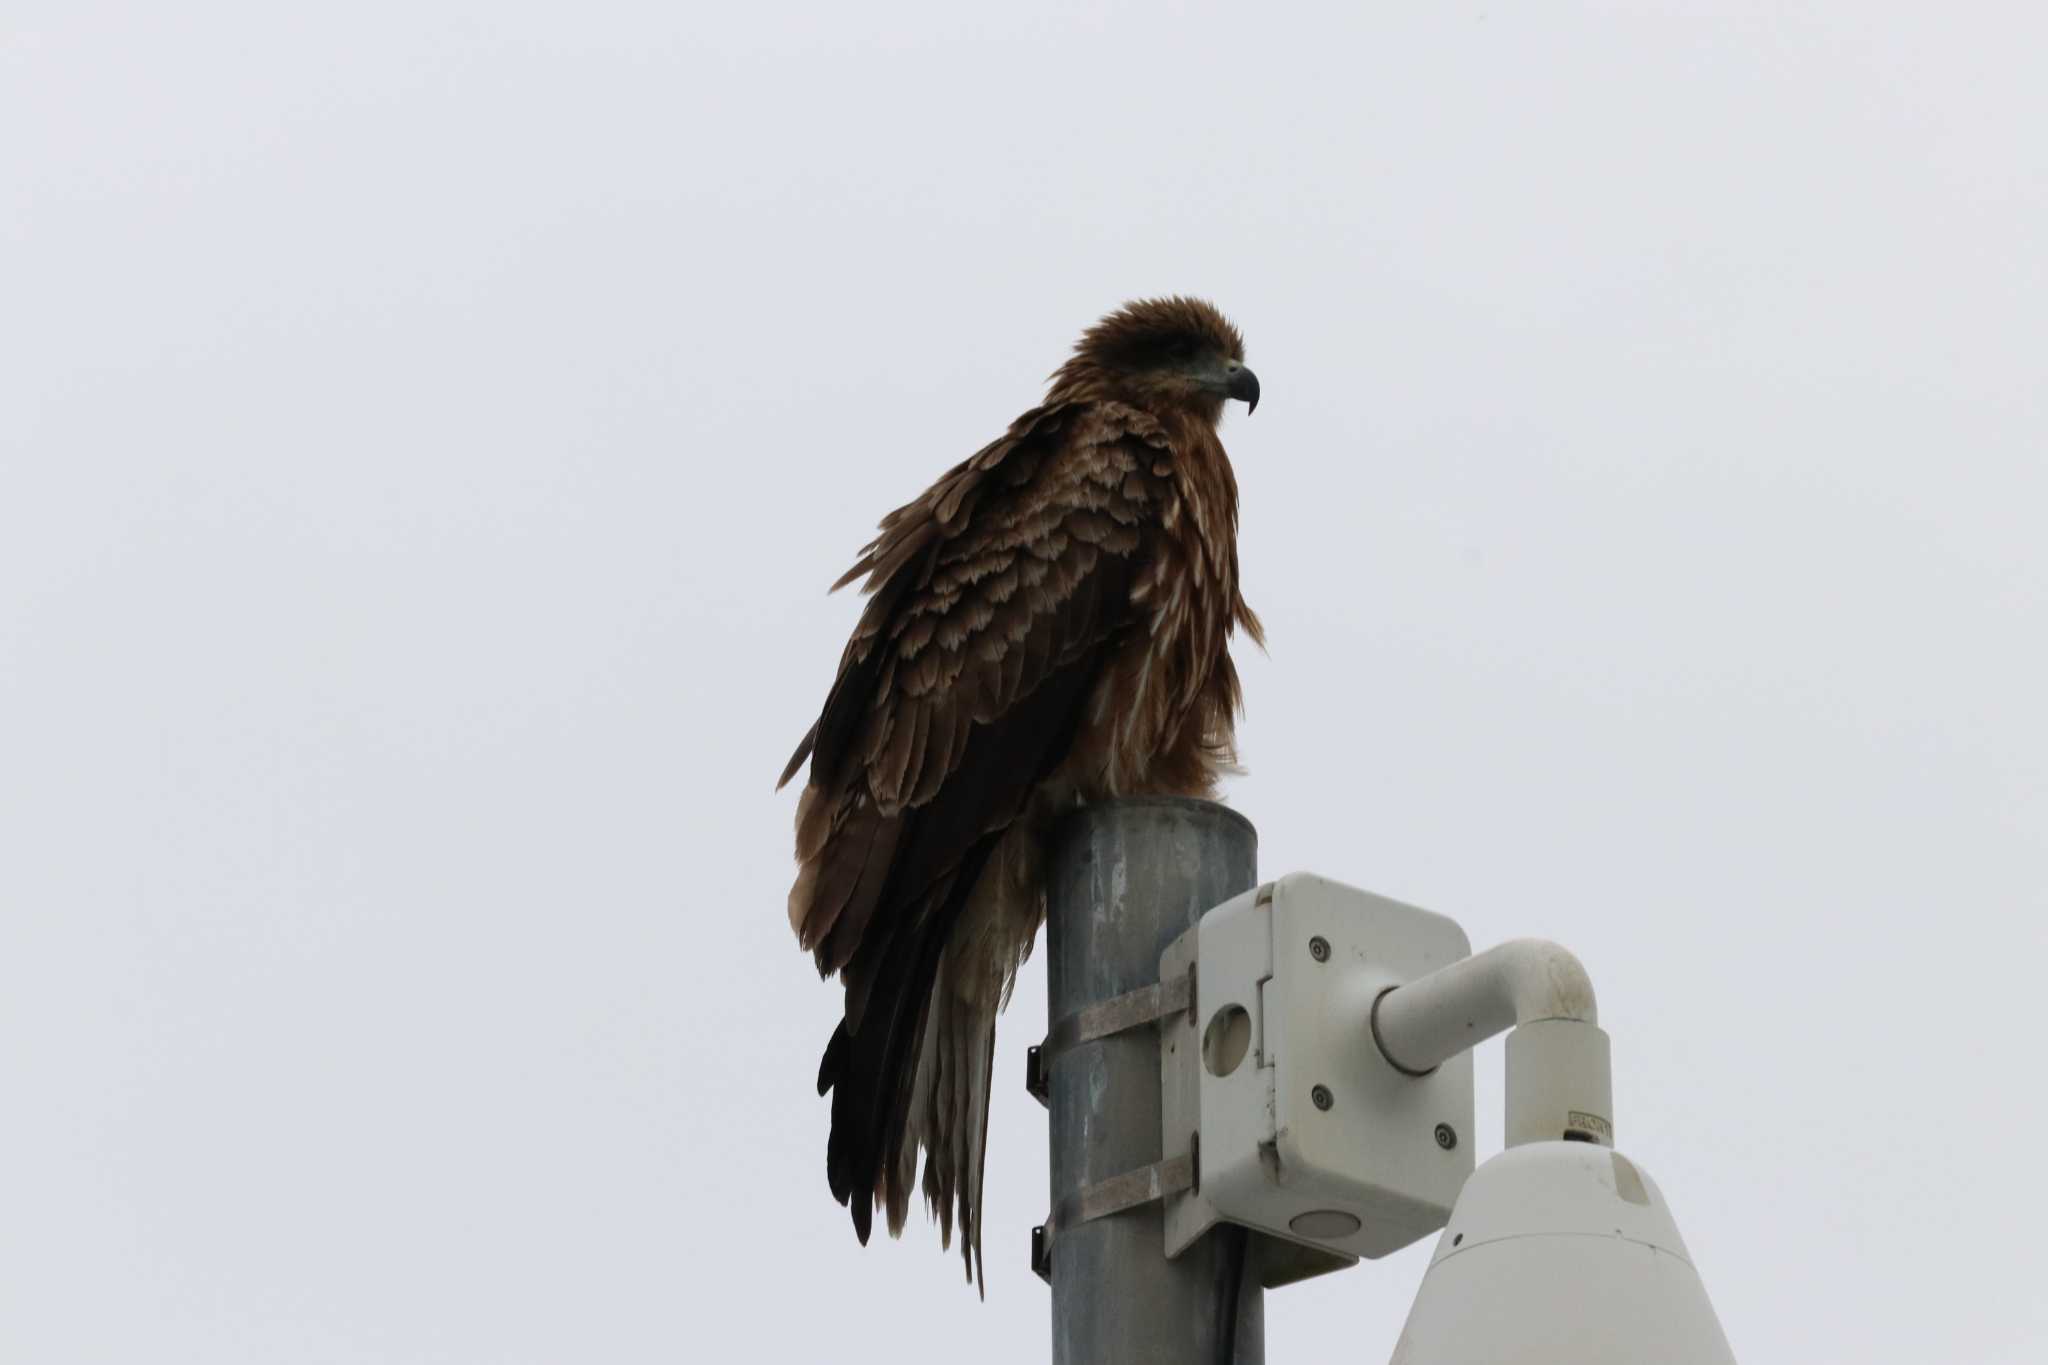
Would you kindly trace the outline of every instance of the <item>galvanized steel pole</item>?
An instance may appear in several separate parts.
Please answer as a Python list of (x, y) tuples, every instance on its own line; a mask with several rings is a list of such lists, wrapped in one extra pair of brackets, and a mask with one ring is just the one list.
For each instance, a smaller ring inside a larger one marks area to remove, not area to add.
[[(1171, 797), (1113, 801), (1078, 811), (1058, 833), (1048, 878), (1049, 1011), (1051, 1020), (1156, 982), (1161, 952), (1213, 906), (1255, 885), (1256, 831), (1243, 816), (1212, 802)], [(1170, 1262), (1164, 1257), (1163, 1208), (1155, 1203), (1058, 1230), (1051, 1254), (1054, 1365), (1263, 1365), (1263, 1298), (1256, 1266), (1244, 1267), (1245, 1233), (1219, 1228)], [(1148, 1166), (1162, 1159), (1158, 1032), (1148, 1026), (1080, 1045), (1048, 1062), (1052, 1208), (1089, 1185)], [(1234, 1319), (1235, 1342), (1227, 1351), (1218, 1340)]]

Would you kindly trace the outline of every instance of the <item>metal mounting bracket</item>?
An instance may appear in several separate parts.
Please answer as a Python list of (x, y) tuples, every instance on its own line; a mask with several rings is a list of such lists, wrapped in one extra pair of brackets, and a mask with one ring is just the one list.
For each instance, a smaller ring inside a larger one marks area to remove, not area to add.
[(1050, 1284), (1052, 1248), (1059, 1231), (1165, 1199), (1169, 1195), (1194, 1188), (1196, 1171), (1194, 1155), (1186, 1153), (1086, 1186), (1057, 1205), (1045, 1223), (1032, 1228), (1032, 1270)]
[(1195, 1017), (1195, 974), (1192, 967), (1185, 973), (1085, 1007), (1058, 1020), (1041, 1043), (1028, 1048), (1026, 1089), (1043, 1104), (1049, 1104), (1049, 1076), (1051, 1063), (1062, 1054), (1080, 1045), (1134, 1029), (1185, 1012), (1191, 1023)]

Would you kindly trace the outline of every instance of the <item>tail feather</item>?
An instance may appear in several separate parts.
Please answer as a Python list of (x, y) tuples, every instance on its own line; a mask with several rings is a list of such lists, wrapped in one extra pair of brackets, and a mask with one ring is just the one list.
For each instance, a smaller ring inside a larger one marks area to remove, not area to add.
[(997, 1016), (1042, 919), (1043, 898), (1037, 874), (1037, 833), (1031, 821), (1022, 821), (978, 851), (971, 870), (950, 886), (918, 934), (899, 937), (873, 979), (865, 1017), (849, 1033), (843, 1020), (821, 1064), (820, 1085), (835, 1094), (828, 1169), (834, 1194), (848, 1204), (864, 1241), (878, 1204), (893, 1236), (901, 1231), (923, 1151), (922, 1194), (948, 1248), (956, 1230), (968, 1282), (984, 1286), (981, 1213)]
[(996, 1002), (988, 993), (962, 991), (950, 959), (942, 969), (932, 1008), (939, 1013), (928, 1033), (915, 1089), (913, 1138), (927, 1149), (921, 1187), (929, 1213), (940, 1223), (942, 1245), (950, 1247), (957, 1215), (968, 1280), (975, 1281), (975, 1258), (979, 1248), (978, 1201), (974, 1174), (984, 1147), (989, 1096), (987, 1059), (993, 1048)]
[(926, 1152), (922, 1188), (929, 1209), (940, 1223), (943, 1243), (949, 1246), (956, 1221), (968, 1281), (982, 1286), (982, 1201), (997, 1016), (1006, 1004), (1010, 987), (1035, 938), (1043, 908), (1036, 820), (1014, 824), (980, 877), (941, 962), (914, 1091), (913, 1122), (905, 1138), (906, 1149), (920, 1144)]
[[(984, 1040), (976, 1088), (979, 1119), (971, 1155), (971, 1179), (966, 1206), (973, 1213), (973, 1228), (963, 1248), (963, 1257), (971, 1246), (972, 1253), (972, 1275), (985, 1298), (981, 1213), (986, 1161), (989, 1108), (989, 1092), (994, 1070), (994, 1031), (992, 1023)], [(1006, 1001), (1008, 992), (1006, 988), (1003, 994)]]
[(956, 1215), (961, 1236), (961, 1251), (967, 1280), (986, 1290), (982, 1272), (981, 1201), (993, 1065), (996, 1001), (948, 1000), (950, 1024), (944, 1031), (943, 1052), (929, 1055), (944, 1059), (923, 1112), (923, 1139), (927, 1144), (922, 1189), (929, 1212), (940, 1224), (942, 1245), (950, 1247)]
[(900, 1231), (915, 1170), (916, 1142), (905, 1143), (905, 1134), (940, 961), (949, 934), (988, 855), (992, 838), (979, 847), (959, 874), (934, 888), (916, 916), (916, 930), (892, 935), (885, 956), (858, 977), (867, 999), (851, 1032), (843, 1019), (821, 1065), (820, 1086), (832, 1091), (832, 1121), (827, 1154), (828, 1181), (834, 1197), (848, 1206), (860, 1241), (869, 1240), (876, 1203), (885, 1206), (892, 1231)]

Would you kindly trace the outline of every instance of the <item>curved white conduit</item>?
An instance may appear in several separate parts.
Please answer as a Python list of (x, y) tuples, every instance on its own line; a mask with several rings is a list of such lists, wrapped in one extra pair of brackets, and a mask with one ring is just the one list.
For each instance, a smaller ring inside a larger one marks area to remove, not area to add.
[(1427, 1073), (1444, 1061), (1507, 1029), (1542, 1020), (1561, 1019), (1597, 1025), (1597, 1005), (1590, 977), (1574, 955), (1558, 944), (1534, 938), (1513, 940), (1451, 964), (1382, 995), (1373, 1009), (1373, 1036), (1383, 1055), (1398, 1069), (1415, 1074)]
[(1503, 944), (1382, 993), (1373, 1006), (1370, 1032), (1382, 1056), (1398, 1070), (1419, 1076), (1491, 1037), (1512, 1030), (1507, 1041), (1505, 1129), (1507, 1146), (1562, 1138), (1613, 1145), (1613, 1101), (1608, 1038), (1597, 1022), (1597, 1007), (1590, 979), (1574, 955), (1554, 942), (1526, 938)]

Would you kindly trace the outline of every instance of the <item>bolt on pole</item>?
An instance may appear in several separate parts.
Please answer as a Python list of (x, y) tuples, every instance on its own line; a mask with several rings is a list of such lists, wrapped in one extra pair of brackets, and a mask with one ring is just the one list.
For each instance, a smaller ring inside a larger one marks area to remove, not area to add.
[[(1157, 982), (1161, 952), (1212, 908), (1256, 883), (1256, 830), (1243, 816), (1210, 801), (1143, 797), (1091, 805), (1070, 817), (1055, 839), (1048, 879), (1049, 1022)], [(1054, 1365), (1263, 1365), (1263, 1305), (1254, 1240), (1236, 1228), (1218, 1228), (1169, 1262), (1164, 1253), (1163, 1205), (1154, 1202), (1058, 1230), (1050, 1254)], [(1157, 1030), (1147, 1027), (1096, 1039), (1047, 1059), (1052, 1208), (1058, 1209), (1086, 1188), (1161, 1161), (1161, 1087)]]

